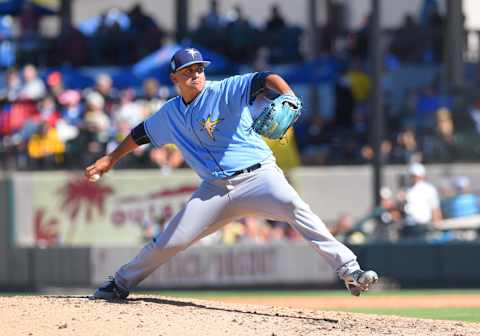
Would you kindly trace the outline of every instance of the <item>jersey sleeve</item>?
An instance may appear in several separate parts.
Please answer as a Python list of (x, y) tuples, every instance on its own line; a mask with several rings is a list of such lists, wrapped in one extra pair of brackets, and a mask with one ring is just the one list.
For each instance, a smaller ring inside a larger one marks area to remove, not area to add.
[(228, 104), (236, 104), (241, 106), (249, 104), (252, 79), (256, 73), (248, 73), (248, 74), (232, 76), (224, 80), (222, 84), (227, 101)]
[(146, 133), (150, 140), (153, 145), (157, 146), (161, 146), (168, 143), (172, 143), (173, 141), (170, 130), (168, 114), (169, 112), (168, 104), (165, 104), (162, 108), (145, 120), (145, 129)]

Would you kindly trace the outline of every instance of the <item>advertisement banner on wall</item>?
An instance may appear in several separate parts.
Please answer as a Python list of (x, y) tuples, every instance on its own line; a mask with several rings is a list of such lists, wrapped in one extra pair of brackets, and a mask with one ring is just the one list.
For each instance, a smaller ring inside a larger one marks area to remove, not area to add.
[(89, 182), (80, 174), (64, 172), (40, 173), (17, 173), (13, 175), (14, 209), (14, 240), (18, 246), (137, 246), (152, 238), (153, 234), (162, 228), (166, 221), (180, 209), (199, 185), (199, 178), (189, 170), (176, 172), (169, 176), (164, 176), (156, 171), (111, 172), (96, 183)]
[[(157, 269), (140, 284), (139, 288), (167, 288), (200, 287), (204, 286), (217, 287), (236, 285), (246, 286), (279, 284), (320, 284), (325, 285), (334, 283), (337, 279), (336, 274), (322, 258), (305, 242), (286, 242), (270, 244), (239, 244), (232, 246), (194, 246), (182, 252)], [(93, 248), (90, 255), (91, 259), (91, 266), (92, 285), (96, 286), (104, 282), (106, 277), (114, 274), (117, 269), (132, 259), (140, 250), (133, 248)]]

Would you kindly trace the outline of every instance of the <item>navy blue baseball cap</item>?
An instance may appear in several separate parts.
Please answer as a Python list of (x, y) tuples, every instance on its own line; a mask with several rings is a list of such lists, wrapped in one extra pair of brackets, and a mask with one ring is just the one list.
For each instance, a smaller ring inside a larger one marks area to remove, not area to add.
[(212, 62), (208, 61), (204, 61), (202, 56), (199, 50), (192, 48), (184, 48), (186, 49), (181, 49), (176, 52), (171, 59), (170, 66), (170, 70), (172, 73), (196, 63), (202, 63), (206, 67)]

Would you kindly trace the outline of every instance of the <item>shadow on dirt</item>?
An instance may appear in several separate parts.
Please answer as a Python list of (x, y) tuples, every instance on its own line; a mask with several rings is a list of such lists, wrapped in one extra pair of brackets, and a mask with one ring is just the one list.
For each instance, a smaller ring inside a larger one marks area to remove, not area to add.
[(252, 315), (260, 316), (273, 317), (278, 317), (295, 319), (324, 322), (333, 323), (338, 323), (338, 320), (326, 318), (318, 318), (301, 316), (297, 316), (281, 314), (277, 313), (271, 314), (255, 311), (242, 310), (217, 307), (194, 303), (193, 302), (179, 301), (167, 299), (154, 298), (146, 297), (136, 297), (138, 298), (133, 298), (123, 301), (136, 302), (146, 302), (165, 305), (172, 305), (182, 307), (192, 307), (209, 310), (213, 310)]
[[(165, 305), (170, 305), (180, 307), (192, 307), (202, 309), (220, 311), (250, 315), (270, 317), (279, 317), (284, 318), (305, 320), (313, 322), (319, 322), (338, 323), (339, 320), (327, 318), (321, 318), (302, 316), (298, 316), (275, 313), (270, 314), (261, 312), (245, 310), (224, 308), (209, 306), (192, 302), (185, 301), (147, 297), (135, 297), (135, 298), (112, 300), (100, 300), (98, 301), (119, 304), (131, 304), (144, 302)], [(91, 296), (72, 296), (64, 295), (62, 296), (47, 296), (51, 298), (68, 299), (84, 299), (97, 301)]]

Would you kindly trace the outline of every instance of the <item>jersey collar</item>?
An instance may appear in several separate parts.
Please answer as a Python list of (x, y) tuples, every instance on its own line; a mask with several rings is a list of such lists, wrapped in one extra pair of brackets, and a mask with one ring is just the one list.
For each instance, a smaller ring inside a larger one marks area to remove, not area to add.
[(200, 98), (204, 93), (206, 90), (207, 86), (209, 83), (209, 81), (206, 81), (204, 86), (203, 88), (195, 98), (188, 104), (186, 104), (181, 96), (179, 96), (180, 104), (182, 110), (185, 110), (192, 106), (196, 105), (200, 99)]

